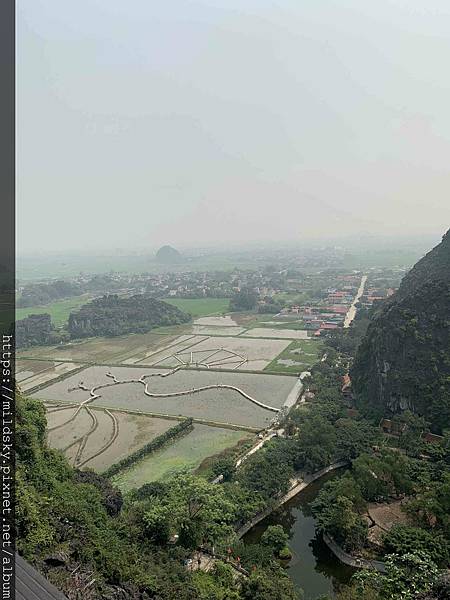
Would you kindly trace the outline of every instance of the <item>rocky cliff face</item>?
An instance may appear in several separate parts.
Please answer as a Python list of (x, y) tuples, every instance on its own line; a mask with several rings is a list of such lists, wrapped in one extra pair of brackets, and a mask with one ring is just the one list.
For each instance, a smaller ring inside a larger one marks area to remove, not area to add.
[(422, 258), (404, 278), (398, 291), (378, 309), (358, 350), (351, 372), (353, 386), (359, 403), (368, 405), (381, 414), (395, 413), (408, 409), (427, 418), (431, 423), (433, 430), (439, 432), (450, 427), (450, 337), (449, 332), (450, 310), (450, 229), (440, 244)]

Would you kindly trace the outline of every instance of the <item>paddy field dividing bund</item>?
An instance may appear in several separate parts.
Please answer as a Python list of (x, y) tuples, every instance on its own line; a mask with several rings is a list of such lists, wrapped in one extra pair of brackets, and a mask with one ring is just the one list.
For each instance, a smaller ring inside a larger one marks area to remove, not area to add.
[(138, 450), (187, 417), (195, 419), (193, 429), (114, 476), (114, 482), (125, 490), (162, 477), (177, 470), (195, 469), (207, 458), (237, 444), (271, 425), (297, 385), (297, 374), (318, 360), (321, 343), (307, 338), (307, 331), (277, 327), (269, 322), (258, 328), (259, 319), (248, 326), (250, 321), (219, 313), (207, 315), (197, 306), (199, 317), (192, 324), (158, 328), (146, 334), (82, 340), (56, 347), (35, 347), (19, 354), (18, 377), (22, 387), (44, 402), (47, 410), (49, 444), (63, 451), (74, 466), (101, 472)]

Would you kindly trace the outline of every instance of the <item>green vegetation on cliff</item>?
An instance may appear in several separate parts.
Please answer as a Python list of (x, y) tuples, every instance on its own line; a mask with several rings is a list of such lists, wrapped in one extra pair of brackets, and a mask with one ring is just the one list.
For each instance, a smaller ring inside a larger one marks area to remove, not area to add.
[(70, 314), (68, 325), (68, 330), (72, 337), (77, 338), (96, 336), (114, 336), (132, 333), (145, 333), (156, 327), (181, 324), (190, 320), (190, 316), (176, 307), (161, 301), (142, 295), (122, 298), (116, 295), (110, 295), (95, 299), (76, 312)]
[(401, 412), (408, 409), (424, 417), (430, 422), (432, 430), (439, 433), (450, 427), (450, 341), (449, 326), (450, 304), (450, 232), (446, 232), (441, 243), (418, 262), (404, 278), (398, 291), (375, 311), (365, 337), (359, 347), (351, 372), (353, 386), (360, 404), (379, 416)]
[(16, 337), (16, 346), (18, 349), (38, 345), (56, 344), (68, 340), (69, 335), (66, 331), (60, 330), (56, 330), (53, 325), (50, 314), (43, 313), (41, 314), (31, 314), (25, 318), (17, 321), (15, 325)]

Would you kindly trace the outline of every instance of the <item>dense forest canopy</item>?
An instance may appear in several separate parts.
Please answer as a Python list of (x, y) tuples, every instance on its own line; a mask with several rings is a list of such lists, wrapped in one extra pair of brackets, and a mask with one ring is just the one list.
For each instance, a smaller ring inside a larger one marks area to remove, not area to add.
[(68, 322), (68, 330), (72, 337), (78, 338), (94, 336), (113, 336), (131, 333), (145, 333), (158, 326), (176, 325), (190, 321), (190, 316), (172, 305), (143, 295), (137, 295), (122, 298), (116, 295), (110, 295), (95, 299), (83, 306), (76, 312), (71, 313)]

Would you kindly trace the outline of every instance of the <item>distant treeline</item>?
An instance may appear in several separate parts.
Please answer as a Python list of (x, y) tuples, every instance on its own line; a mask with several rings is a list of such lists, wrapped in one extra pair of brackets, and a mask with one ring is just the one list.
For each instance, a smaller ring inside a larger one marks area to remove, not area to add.
[(26, 308), (39, 305), (45, 305), (60, 299), (81, 295), (85, 292), (82, 286), (74, 282), (58, 280), (54, 282), (38, 284), (30, 284), (24, 287), (21, 295), (16, 302), (18, 308)]
[(103, 473), (103, 476), (110, 478), (123, 470), (128, 468), (143, 458), (156, 451), (169, 442), (173, 442), (175, 439), (187, 434), (193, 429), (193, 418), (187, 418), (168, 430), (125, 458), (114, 464)]
[(17, 308), (25, 308), (44, 305), (63, 299), (79, 296), (86, 293), (95, 294), (115, 293), (123, 287), (124, 283), (114, 277), (107, 274), (93, 275), (88, 281), (67, 281), (61, 280), (44, 283), (32, 283), (25, 285), (21, 293), (16, 302)]

